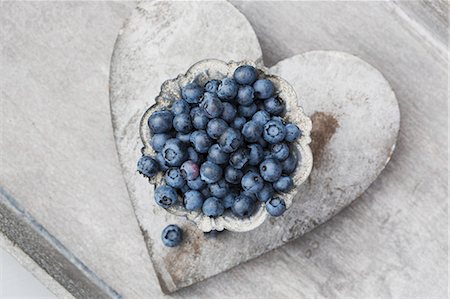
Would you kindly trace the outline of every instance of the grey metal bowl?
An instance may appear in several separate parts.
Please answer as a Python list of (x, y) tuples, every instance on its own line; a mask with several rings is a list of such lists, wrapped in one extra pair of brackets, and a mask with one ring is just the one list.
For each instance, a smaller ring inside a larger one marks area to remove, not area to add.
[[(150, 107), (143, 115), (140, 124), (140, 135), (144, 146), (143, 153), (152, 157), (155, 153), (150, 145), (151, 133), (147, 124), (147, 120), (152, 113), (163, 108), (170, 108), (174, 100), (181, 97), (181, 87), (194, 81), (202, 85), (212, 79), (220, 79), (231, 76), (236, 68), (241, 65), (252, 65), (257, 68), (259, 75), (272, 81), (279, 95), (286, 103), (287, 111), (285, 119), (290, 122), (295, 123), (301, 130), (303, 134), (293, 144), (299, 157), (299, 163), (295, 172), (291, 175), (295, 186), (289, 193), (283, 194), (288, 209), (297, 192), (297, 188), (304, 182), (311, 172), (313, 160), (309, 144), (311, 142), (310, 133), (312, 126), (311, 120), (305, 115), (302, 108), (298, 105), (296, 92), (291, 85), (277, 76), (269, 74), (267, 69), (250, 61), (231, 62), (227, 63), (216, 59), (206, 59), (198, 62), (191, 66), (185, 74), (181, 74), (176, 78), (163, 83), (155, 104)], [(184, 216), (195, 223), (199, 229), (205, 232), (213, 230), (221, 231), (225, 229), (230, 231), (241, 232), (249, 231), (261, 225), (269, 215), (266, 211), (264, 203), (259, 203), (252, 216), (248, 218), (239, 218), (228, 212), (218, 218), (212, 218), (204, 215), (198, 211), (187, 211), (182, 205), (183, 200), (180, 198), (177, 204), (167, 209), (167, 212), (180, 216)], [(158, 174), (149, 181), (154, 187), (163, 184), (163, 173)]]

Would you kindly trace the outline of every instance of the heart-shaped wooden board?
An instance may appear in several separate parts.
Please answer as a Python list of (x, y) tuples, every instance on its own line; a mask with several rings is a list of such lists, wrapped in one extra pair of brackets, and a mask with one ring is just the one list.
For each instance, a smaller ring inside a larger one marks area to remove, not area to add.
[[(287, 80), (296, 90), (300, 103), (313, 121), (312, 146), (314, 157), (314, 167), (310, 177), (298, 190), (298, 194), (292, 206), (282, 217), (269, 219), (255, 230), (244, 233), (223, 232), (216, 238), (208, 238), (190, 222), (185, 219), (168, 213), (154, 204), (152, 190), (149, 182), (136, 172), (136, 161), (140, 157), (142, 145), (139, 136), (139, 121), (146, 109), (153, 104), (163, 82), (185, 72), (196, 61), (208, 58), (217, 58), (225, 61), (250, 59), (262, 64), (262, 52), (252, 28), (243, 15), (227, 2), (211, 2), (206, 5), (193, 2), (143, 2), (137, 7), (119, 34), (111, 61), (110, 96), (114, 133), (121, 164), (131, 200), (163, 292), (171, 292), (217, 274), (248, 260), (254, 258), (303, 234), (328, 220), (360, 196), (377, 177), (390, 159), (396, 141), (400, 118), (397, 101), (389, 84), (377, 70), (357, 57), (339, 52), (315, 51), (289, 58), (270, 68), (271, 72)], [(178, 248), (165, 248), (160, 241), (161, 230), (168, 224), (179, 224), (184, 230), (185, 241)]]

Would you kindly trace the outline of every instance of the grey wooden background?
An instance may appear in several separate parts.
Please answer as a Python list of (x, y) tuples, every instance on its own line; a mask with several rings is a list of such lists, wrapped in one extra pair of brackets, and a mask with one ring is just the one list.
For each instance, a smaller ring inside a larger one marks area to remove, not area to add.
[[(379, 69), (391, 83), (399, 101), (402, 120), (397, 149), (388, 167), (362, 197), (330, 221), (302, 238), (211, 279), (175, 293), (173, 297), (210, 297), (275, 298), (321, 297), (446, 298), (448, 285), (448, 156), (448, 3), (443, 1), (417, 2), (232, 2), (249, 20), (258, 35), (266, 64), (271, 65), (284, 58), (306, 51), (318, 49), (340, 50), (356, 54)], [(162, 296), (130, 205), (115, 151), (109, 111), (108, 90), (109, 63), (114, 42), (121, 25), (135, 4), (130, 2), (0, 2), (1, 90), (0, 186), (8, 193), (104, 283), (126, 298), (153, 298)], [(3, 245), (33, 269), (11, 243), (1, 241)], [(42, 271), (34, 270), (40, 278), (49, 279)], [(61, 290), (60, 297), (68, 296)]]

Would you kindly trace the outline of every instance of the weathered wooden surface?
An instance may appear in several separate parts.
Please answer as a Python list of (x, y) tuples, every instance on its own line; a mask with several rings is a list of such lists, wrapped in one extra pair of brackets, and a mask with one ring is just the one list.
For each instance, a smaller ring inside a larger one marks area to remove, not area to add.
[[(447, 11), (437, 17), (441, 22), (425, 22), (412, 16), (423, 16), (431, 5), (414, 2), (407, 3), (415, 13), (406, 14), (401, 5), (383, 2), (310, 2), (258, 3), (232, 2), (249, 18), (261, 43), (266, 63), (271, 65), (294, 54), (317, 49), (336, 49), (356, 54), (372, 64), (386, 76), (398, 97), (402, 119), (398, 145), (390, 163), (383, 173), (360, 199), (328, 222), (301, 238), (223, 274), (175, 293), (172, 297), (263, 297), (338, 297), (355, 298), (382, 297), (445, 298), (447, 294), (447, 223), (447, 124), (447, 47), (446, 43)], [(108, 112), (108, 79), (109, 59), (118, 28), (133, 6), (119, 3), (26, 3), (2, 2), (1, 17), (1, 125), (0, 185), (12, 193), (26, 209), (82, 261), (118, 292), (128, 298), (158, 298), (161, 294), (131, 209), (116, 157)]]

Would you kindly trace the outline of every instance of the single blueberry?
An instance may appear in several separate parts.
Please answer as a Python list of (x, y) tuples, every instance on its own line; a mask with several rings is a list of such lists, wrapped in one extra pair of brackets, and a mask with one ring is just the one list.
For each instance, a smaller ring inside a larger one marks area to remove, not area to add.
[(282, 170), (281, 164), (276, 160), (271, 158), (264, 160), (260, 165), (260, 173), (263, 179), (269, 182), (274, 182), (280, 178)]
[(138, 160), (137, 165), (137, 169), (139, 173), (149, 178), (150, 178), (156, 175), (160, 169), (159, 164), (156, 160), (149, 156), (144, 155)]
[(215, 118), (220, 117), (223, 112), (224, 108), (222, 101), (217, 97), (217, 95), (212, 93), (206, 92), (204, 95), (202, 102), (200, 103), (200, 107), (204, 110), (208, 118)]
[(264, 101), (264, 106), (266, 111), (273, 115), (275, 115), (277, 116), (282, 114), (285, 110), (285, 104), (283, 100), (281, 98), (277, 97), (270, 97)]
[(272, 96), (274, 92), (274, 88), (273, 84), (270, 80), (266, 79), (258, 79), (253, 85), (253, 87), (255, 91), (255, 96), (260, 99), (266, 99)]
[(186, 143), (190, 143), (190, 137), (191, 133), (184, 133), (186, 134), (179, 132), (176, 134), (176, 138), (180, 140), (181, 142)]
[(173, 115), (171, 111), (165, 110), (159, 110), (161, 111), (156, 111), (152, 113), (148, 120), (148, 125), (150, 129), (153, 134), (165, 133), (169, 132), (172, 128)]
[(274, 191), (272, 185), (269, 183), (265, 183), (263, 188), (259, 191), (256, 194), (257, 199), (262, 202), (266, 202), (270, 199), (271, 199), (274, 193)]
[(286, 143), (282, 142), (281, 143), (273, 144), (271, 146), (272, 157), (280, 161), (284, 161), (289, 155), (289, 147)]
[(248, 106), (244, 106), (242, 105), (238, 106), (238, 111), (240, 115), (247, 118), (251, 118), (256, 112), (257, 111), (257, 107), (254, 103)]
[(229, 78), (224, 78), (218, 87), (217, 92), (218, 97), (225, 101), (229, 101), (236, 97), (238, 89), (238, 86), (234, 80), (235, 79)]
[(162, 232), (161, 237), (163, 244), (168, 247), (173, 247), (177, 246), (181, 243), (182, 239), (182, 230), (176, 225), (171, 224), (165, 227)]
[(151, 137), (150, 144), (153, 149), (157, 152), (160, 152), (168, 139), (172, 138), (171, 137), (169, 134), (161, 133), (159, 134), (155, 134)]
[(194, 107), (190, 112), (191, 120), (194, 127), (199, 130), (204, 129), (206, 129), (207, 124), (209, 121), (209, 119), (205, 111), (200, 107)]
[(177, 194), (174, 188), (171, 187), (166, 185), (161, 185), (163, 186), (158, 186), (155, 190), (155, 194), (154, 198), (156, 203), (160, 206), (166, 209), (168, 208), (177, 202)]
[(225, 102), (224, 101), (223, 106), (224, 108), (222, 113), (221, 118), (230, 124), (232, 123), (236, 116), (237, 112), (236, 108), (231, 103)]
[(190, 111), (190, 107), (188, 103), (184, 100), (181, 100), (183, 99), (175, 101), (172, 105), (171, 110), (174, 115), (178, 115), (184, 113), (189, 113)]
[(203, 93), (203, 88), (196, 83), (191, 83), (181, 88), (182, 98), (188, 103), (193, 104), (198, 103), (201, 101)]
[(230, 192), (229, 185), (224, 179), (222, 179), (217, 182), (209, 185), (209, 188), (211, 192), (212, 196), (219, 198), (223, 198)]
[(245, 85), (250, 85), (254, 83), (256, 81), (257, 77), (257, 73), (256, 69), (252, 66), (248, 65), (242, 65), (237, 68), (234, 72), (233, 76), (235, 80), (238, 84)]
[(206, 187), (206, 182), (203, 181), (199, 175), (196, 179), (192, 180), (188, 180), (187, 183), (188, 187), (193, 190), (200, 190)]
[(285, 127), (282, 123), (281, 121), (275, 120), (271, 120), (264, 125), (263, 136), (264, 140), (272, 144), (277, 143), (283, 141), (286, 135), (286, 131)]
[(286, 135), (285, 140), (289, 142), (293, 142), (294, 141), (299, 137), (301, 136), (301, 132), (297, 125), (289, 123), (285, 126), (286, 128)]
[(222, 81), (214, 79), (209, 81), (205, 84), (205, 88), (204, 88), (206, 92), (217, 93), (218, 87)]
[(282, 171), (283, 173), (288, 175), (293, 173), (295, 170), (297, 166), (299, 158), (299, 154), (296, 153), (298, 152), (292, 151), (288, 157), (287, 159), (282, 162)]
[(180, 170), (182, 177), (187, 180), (192, 180), (196, 179), (199, 175), (199, 167), (197, 164), (190, 160), (187, 160), (181, 165)]
[(209, 148), (213, 144), (212, 140), (204, 130), (199, 130), (191, 133), (190, 141), (194, 148), (198, 153), (207, 153)]
[(231, 128), (227, 128), (227, 129), (222, 135), (220, 138), (218, 143), (223, 151), (227, 153), (229, 153), (233, 152), (239, 148), (242, 144), (243, 142), (243, 138), (241, 134), (238, 130)]
[(237, 150), (230, 155), (229, 164), (233, 167), (237, 169), (242, 169), (247, 163), (249, 159), (249, 150), (247, 149), (241, 148)]
[(166, 163), (166, 165), (171, 166), (180, 166), (187, 158), (187, 152), (185, 144), (179, 140), (174, 138), (167, 140), (163, 148), (162, 153), (164, 159)]
[(257, 166), (264, 158), (264, 155), (263, 148), (260, 144), (254, 143), (256, 144), (250, 144), (247, 146), (249, 149), (249, 162), (248, 160), (249, 165)]
[(210, 217), (217, 217), (222, 215), (224, 211), (224, 207), (220, 199), (219, 199), (215, 197), (208, 197), (204, 202), (202, 208), (203, 214), (204, 214)]
[(261, 190), (264, 186), (264, 181), (259, 174), (255, 173), (256, 172), (249, 171), (243, 176), (241, 181), (241, 185), (244, 191), (244, 192), (251, 193), (255, 193)]
[(274, 216), (276, 217), (281, 215), (285, 212), (286, 208), (285, 200), (279, 197), (274, 197), (267, 202), (266, 203), (266, 209), (269, 214), (269, 215)]
[(197, 153), (193, 147), (189, 147), (187, 150), (188, 154), (188, 160), (190, 160), (197, 164), (199, 164), (200, 161), (198, 153)]
[(293, 187), (293, 181), (291, 177), (287, 176), (281, 176), (278, 180), (273, 183), (273, 187), (277, 192), (281, 192), (285, 193), (290, 191)]
[(239, 169), (237, 169), (231, 166), (227, 166), (225, 169), (224, 173), (224, 177), (226, 181), (232, 184), (239, 184), (243, 176), (243, 171)]
[(267, 111), (263, 110), (259, 110), (261, 111), (258, 111), (253, 115), (252, 120), (262, 126), (264, 126), (270, 119), (270, 115)]
[(242, 193), (236, 197), (231, 209), (232, 209), (233, 214), (240, 218), (247, 217), (251, 216), (255, 208), (255, 201), (249, 196)]
[(164, 179), (167, 185), (172, 187), (175, 188), (179, 189), (186, 184), (185, 177), (184, 179), (179, 168), (177, 167), (172, 167), (167, 170), (165, 174)]
[(217, 144), (214, 144), (209, 148), (208, 153), (207, 160), (212, 162), (216, 164), (224, 164), (228, 162), (229, 158), (229, 154), (222, 151), (221, 147)]
[(241, 105), (247, 106), (252, 104), (254, 100), (254, 89), (250, 86), (247, 85), (239, 87), (236, 99), (237, 99), (237, 102)]
[(192, 131), (193, 127), (190, 116), (188, 113), (181, 113), (183, 114), (176, 115), (173, 120), (173, 126), (176, 131), (186, 134)]
[(169, 168), (166, 164), (165, 160), (161, 152), (159, 153), (155, 156), (155, 159), (157, 162), (160, 170), (165, 171)]
[(204, 200), (204, 198), (201, 192), (194, 190), (190, 190), (184, 194), (184, 204), (186, 209), (190, 211), (193, 211), (198, 210), (202, 207)]
[(209, 184), (214, 183), (218, 181), (222, 178), (222, 172), (223, 174), (222, 168), (218, 165), (212, 162), (208, 161), (206, 161), (201, 165), (200, 170), (200, 175), (202, 179), (203, 180)]
[(239, 116), (234, 119), (231, 125), (231, 127), (235, 129), (240, 130), (242, 129), (244, 125), (247, 121), (245, 118), (246, 117), (241, 117)]
[(225, 131), (228, 127), (228, 125), (225, 120), (218, 118), (213, 118), (208, 122), (206, 131), (210, 137), (214, 139), (218, 139)]
[(249, 122), (245, 123), (241, 131), (246, 141), (253, 143), (253, 142), (257, 142), (260, 138), (262, 134), (263, 130), (263, 126), (254, 121), (247, 121)]

